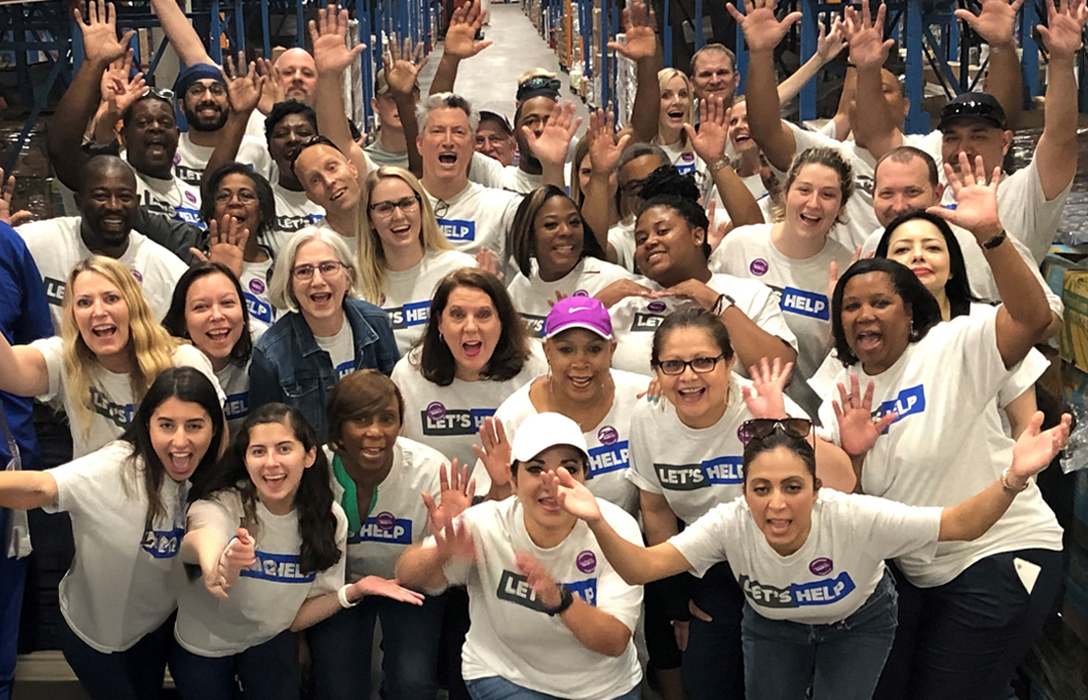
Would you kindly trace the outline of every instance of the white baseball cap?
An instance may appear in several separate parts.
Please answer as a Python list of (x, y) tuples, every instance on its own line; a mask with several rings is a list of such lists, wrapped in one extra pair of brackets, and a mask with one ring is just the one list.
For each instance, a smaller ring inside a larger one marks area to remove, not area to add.
[(567, 445), (578, 449), (588, 461), (588, 448), (584, 436), (577, 423), (562, 414), (551, 412), (547, 412), (534, 415), (526, 419), (518, 428), (512, 443), (512, 460), (519, 462), (526, 462), (532, 460), (542, 452), (554, 446)]

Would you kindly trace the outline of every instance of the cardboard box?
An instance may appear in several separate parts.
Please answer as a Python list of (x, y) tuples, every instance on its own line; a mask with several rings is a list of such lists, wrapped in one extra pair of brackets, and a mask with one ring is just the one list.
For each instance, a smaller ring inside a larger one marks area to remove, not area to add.
[(1044, 277), (1052, 290), (1061, 296), (1065, 309), (1059, 346), (1061, 357), (1079, 369), (1088, 372), (1088, 250), (1080, 248), (1054, 247), (1062, 253), (1053, 252), (1047, 256), (1043, 266)]

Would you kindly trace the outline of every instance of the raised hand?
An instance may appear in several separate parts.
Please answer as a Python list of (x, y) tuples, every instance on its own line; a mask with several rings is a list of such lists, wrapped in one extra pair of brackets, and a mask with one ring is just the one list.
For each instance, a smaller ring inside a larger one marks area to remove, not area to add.
[(116, 9), (113, 4), (92, 1), (87, 4), (87, 15), (85, 19), (78, 5), (74, 10), (74, 17), (82, 32), (85, 60), (105, 66), (114, 61), (124, 57), (135, 31), (129, 29), (121, 38), (117, 38), (116, 25)]
[(103, 117), (117, 119), (140, 97), (146, 92), (146, 84), (142, 71), (132, 75), (134, 52), (130, 47), (122, 59), (115, 60), (104, 73), (101, 83), (101, 90), (103, 106)]
[(819, 31), (816, 54), (824, 64), (834, 60), (846, 45), (845, 29), (841, 18), (836, 18), (833, 24), (830, 32), (827, 32), (825, 25), (821, 22)]
[(1072, 59), (1082, 46), (1082, 38), (1086, 21), (1088, 21), (1088, 10), (1085, 0), (1061, 0), (1061, 9), (1057, 8), (1053, 0), (1047, 0), (1048, 26), (1040, 24), (1036, 27), (1043, 39), (1051, 59)]
[(347, 9), (339, 9), (336, 4), (331, 4), (326, 7), (318, 10), (317, 19), (309, 21), (309, 32), (311, 37), (314, 60), (319, 74), (340, 75), (366, 47), (364, 43), (349, 49), (346, 38), (349, 25), (349, 18)]
[(561, 467), (554, 472), (546, 472), (542, 475), (544, 486), (547, 492), (559, 502), (560, 506), (569, 513), (591, 524), (597, 522), (602, 516), (599, 505), (595, 497), (585, 485), (575, 480), (565, 468)]
[(454, 459), (450, 467), (448, 477), (446, 465), (440, 465), (440, 503), (436, 504), (431, 494), (425, 492), (421, 494), (428, 511), (430, 525), (432, 531), (436, 531), (447, 517), (454, 518), (470, 506), (475, 490), (475, 480), (468, 479), (468, 468), (466, 464), (458, 468), (458, 460)]
[(515, 559), (518, 570), (527, 577), (527, 582), (535, 595), (544, 605), (550, 608), (557, 607), (561, 601), (561, 594), (557, 583), (544, 566), (534, 557), (526, 552), (518, 552)]
[(413, 47), (411, 38), (404, 38), (402, 48), (395, 38), (387, 43), (383, 64), (387, 81), (392, 92), (403, 95), (411, 95), (417, 84), (418, 74), (427, 63), (427, 57), (423, 55), (425, 46), (420, 42)]
[(227, 88), (230, 105), (233, 111), (246, 114), (256, 108), (259, 103), (268, 79), (257, 71), (255, 62), (250, 63), (247, 71), (243, 53), (239, 51), (237, 69), (234, 61), (230, 56), (226, 57), (223, 73)]
[(475, 42), (475, 38), (482, 26), (483, 19), (480, 9), (480, 3), (470, 1), (455, 10), (452, 14), (444, 42), (443, 51), (445, 56), (461, 60), (473, 57), (491, 45), (492, 41)]
[(413, 605), (422, 606), (425, 596), (422, 594), (403, 587), (394, 579), (386, 579), (376, 576), (367, 576), (354, 583), (353, 587), (360, 597), (377, 595)]
[(496, 277), (501, 281), (504, 275), (500, 267), (498, 256), (491, 250), (487, 248), (481, 248), (476, 255), (476, 267), (482, 271), (488, 272)]
[(258, 74), (266, 78), (262, 95), (262, 102), (269, 102), (273, 105), (284, 100), (284, 92), (277, 77), (277, 72), (271, 60), (267, 58), (262, 57), (256, 59), (256, 70)]
[(954, 11), (955, 16), (963, 21), (981, 36), (990, 46), (1006, 46), (1013, 43), (1014, 26), (1016, 14), (1025, 0), (1013, 0), (1010, 5), (1009, 0), (980, 0), (980, 10), (978, 16), (966, 9), (958, 9)]
[(29, 221), (33, 216), (31, 212), (23, 210), (12, 212), (12, 202), (16, 184), (16, 180), (14, 176), (8, 176), (5, 180), (5, 174), (3, 168), (0, 168), (0, 221), (14, 227), (18, 226)]
[[(833, 260), (829, 265), (829, 280), (827, 298), (829, 303), (832, 298), (840, 276), (840, 270), (837, 262)], [(861, 259), (862, 255), (862, 249), (860, 246), (856, 247), (852, 258), (851, 265)], [(874, 252), (870, 252), (865, 257), (870, 258), (874, 256)]]
[(645, 3), (640, 0), (631, 0), (623, 11), (624, 24), (625, 44), (612, 41), (608, 42), (607, 47), (633, 61), (652, 58), (656, 55), (657, 47), (656, 31), (650, 21), (650, 17)]
[(543, 163), (562, 167), (565, 162), (571, 140), (582, 124), (582, 118), (574, 118), (575, 109), (573, 104), (569, 102), (561, 104), (557, 102), (553, 107), (552, 111), (539, 136), (527, 126), (521, 127), (526, 143), (534, 156)]
[(929, 207), (927, 211), (937, 215), (952, 224), (971, 231), (981, 245), (1004, 231), (999, 218), (997, 200), (997, 192), (1001, 177), (1000, 165), (993, 170), (991, 181), (987, 183), (985, 166), (982, 156), (976, 156), (973, 171), (966, 153), (961, 151), (958, 155), (959, 159), (958, 173), (947, 161), (944, 165), (946, 177), (952, 189), (957, 205), (955, 209), (948, 209), (942, 206)]
[(245, 528), (239, 527), (236, 532), (236, 537), (230, 541), (220, 556), (217, 568), (214, 574), (212, 585), (209, 585), (209, 574), (205, 573), (205, 585), (212, 594), (222, 598), (227, 598), (227, 591), (237, 583), (241, 571), (256, 563), (255, 548), (255, 541)]
[(190, 252), (199, 260), (205, 262), (218, 262), (227, 266), (237, 277), (241, 277), (244, 258), (244, 253), (250, 232), (246, 226), (233, 217), (225, 215), (222, 226), (215, 219), (208, 223), (208, 232), (209, 251), (207, 255), (196, 248), (190, 248)]
[(491, 417), (486, 417), (480, 429), (479, 434), (482, 445), (473, 445), (474, 451), (485, 467), (494, 485), (504, 486), (510, 482), (512, 477), (511, 471), (512, 449), (501, 420)]
[(863, 2), (860, 15), (853, 6), (847, 6), (844, 12), (845, 21), (844, 27), (850, 50), (850, 60), (860, 68), (876, 66), (881, 68), (886, 60), (890, 49), (894, 44), (893, 40), (884, 40), (884, 32), (886, 5), (881, 3), (874, 21), (872, 18), (868, 2)]
[(683, 124), (688, 140), (696, 154), (708, 165), (718, 162), (723, 158), (728, 140), (728, 126), (731, 115), (731, 109), (725, 108), (722, 98), (718, 96), (712, 96), (708, 99), (700, 100), (700, 127), (698, 131), (690, 124)]
[(851, 457), (862, 456), (875, 445), (877, 439), (899, 416), (893, 411), (874, 419), (872, 413), (872, 405), (875, 385), (870, 381), (863, 397), (860, 393), (859, 382), (857, 375), (850, 375), (851, 388), (849, 394), (842, 383), (838, 383), (839, 401), (832, 400), (833, 409), (839, 426), (840, 446)]
[(442, 562), (448, 562), (454, 559), (460, 559), (475, 560), (475, 545), (471, 535), (464, 526), (459, 524), (451, 517), (444, 515), (442, 519), (442, 526), (433, 530), (438, 554)]
[(1028, 426), (1022, 431), (1013, 447), (1013, 458), (1007, 478), (1014, 490), (1024, 485), (1029, 478), (1046, 469), (1057, 455), (1067, 444), (1071, 428), (1072, 416), (1067, 413), (1062, 415), (1061, 423), (1046, 431), (1041, 431), (1044, 415), (1041, 411), (1034, 414)]
[(588, 143), (588, 152), (592, 168), (594, 173), (609, 175), (615, 170), (623, 150), (631, 138), (630, 134), (626, 134), (617, 139), (615, 135), (615, 117), (611, 111), (605, 112), (600, 109), (590, 114), (590, 124), (584, 136)]
[(742, 386), (742, 397), (750, 413), (757, 418), (781, 419), (787, 417), (784, 401), (784, 390), (788, 383), (794, 364), (788, 362), (783, 365), (780, 359), (776, 357), (771, 364), (766, 358), (762, 358), (760, 366), (749, 367), (752, 387)]
[(775, 16), (776, 0), (753, 0), (747, 14), (740, 12), (731, 2), (725, 7), (741, 28), (750, 52), (767, 52), (775, 49), (793, 25), (801, 19), (802, 12), (792, 12), (780, 21)]
[(629, 279), (622, 279), (610, 284), (595, 294), (594, 297), (600, 301), (606, 308), (610, 308), (617, 303), (622, 300), (629, 297), (649, 297), (653, 296), (654, 292), (648, 288)]

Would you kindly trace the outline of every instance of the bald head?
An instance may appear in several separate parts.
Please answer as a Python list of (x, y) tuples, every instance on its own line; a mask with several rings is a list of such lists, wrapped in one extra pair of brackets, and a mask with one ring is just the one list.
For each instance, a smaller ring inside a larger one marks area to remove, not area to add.
[(123, 255), (128, 246), (129, 234), (137, 218), (139, 202), (135, 175), (131, 167), (118, 157), (104, 155), (91, 158), (81, 172), (82, 177), (81, 190), (76, 195), (76, 202), (81, 214), (81, 237), (91, 251), (116, 258)]
[(317, 76), (315, 62), (310, 53), (300, 48), (291, 48), (283, 53), (275, 63), (276, 77), (283, 92), (284, 98), (288, 100), (292, 99), (311, 104)]
[(134, 192), (136, 188), (136, 179), (132, 168), (121, 158), (111, 155), (99, 155), (88, 160), (83, 169), (81, 181), (82, 183), (81, 192), (85, 194), (104, 181), (109, 181), (130, 187)]

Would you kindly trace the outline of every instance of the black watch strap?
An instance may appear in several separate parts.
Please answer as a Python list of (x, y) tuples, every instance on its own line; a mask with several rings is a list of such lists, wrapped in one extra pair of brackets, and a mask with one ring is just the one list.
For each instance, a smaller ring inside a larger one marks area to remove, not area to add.
[(1007, 234), (1005, 230), (1002, 230), (999, 234), (995, 235), (985, 242), (981, 244), (981, 247), (987, 250), (991, 250), (996, 248), (1002, 244), (1007, 238)]
[(556, 607), (544, 610), (550, 616), (556, 616), (564, 612), (573, 604), (574, 600), (573, 594), (569, 588), (561, 584), (558, 586), (560, 594), (560, 602)]

